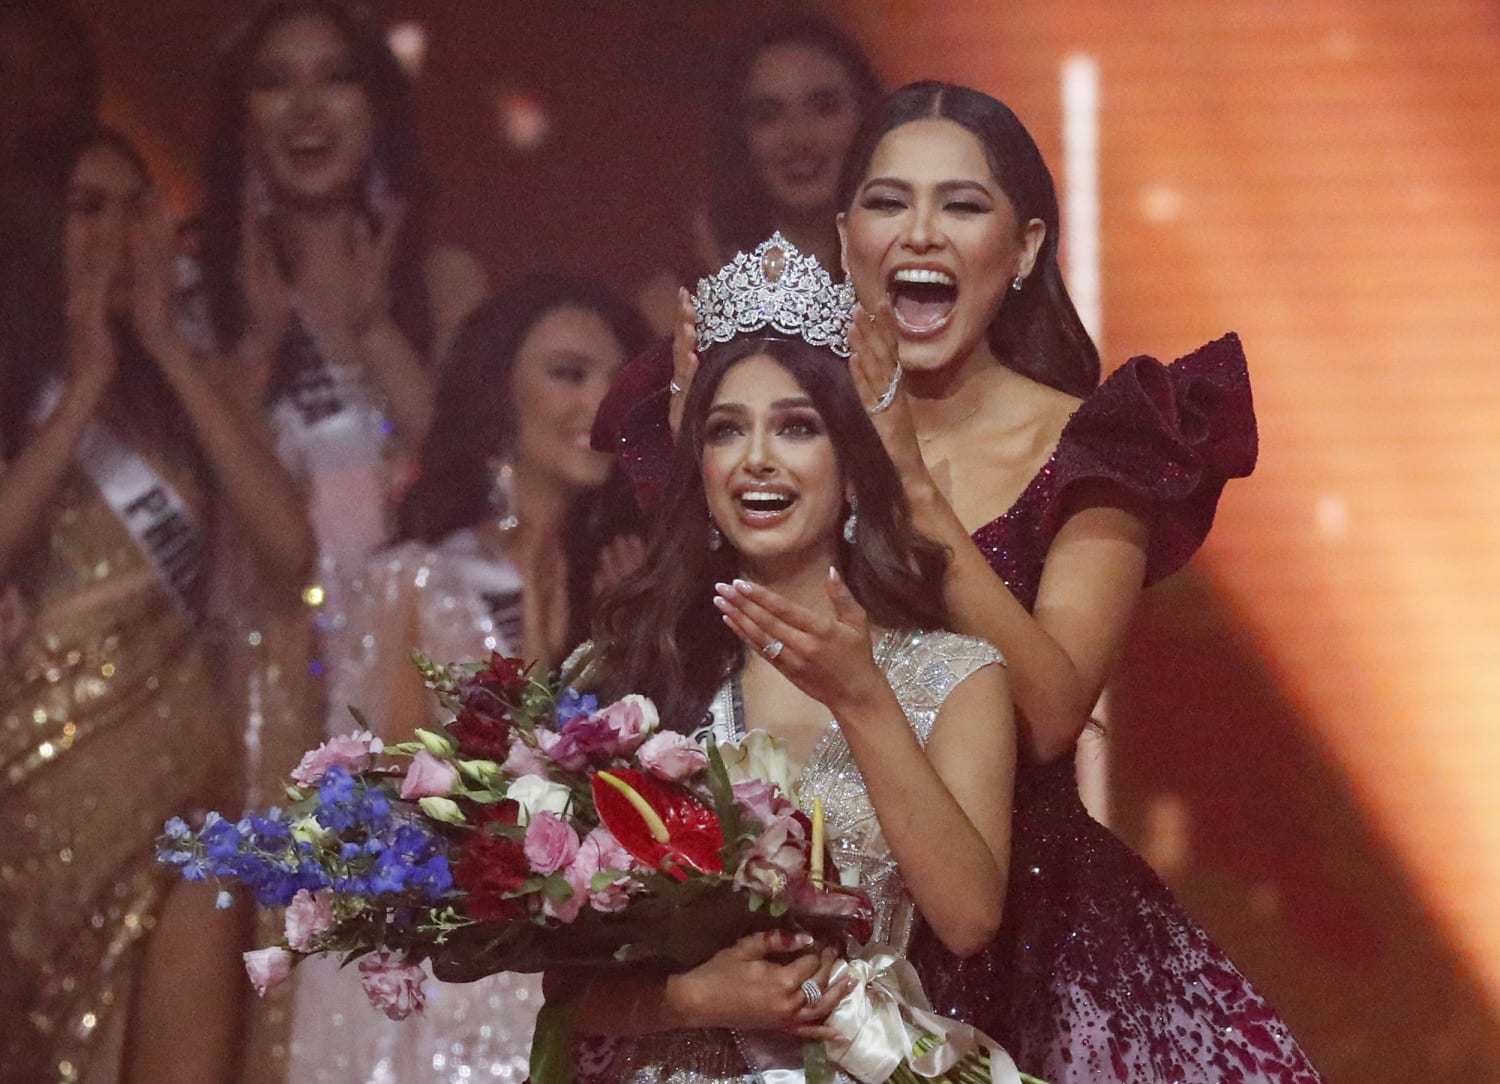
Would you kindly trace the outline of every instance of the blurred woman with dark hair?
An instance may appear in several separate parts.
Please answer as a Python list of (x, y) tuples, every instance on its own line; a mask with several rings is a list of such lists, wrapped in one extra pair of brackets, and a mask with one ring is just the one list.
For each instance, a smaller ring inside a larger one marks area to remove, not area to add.
[(704, 119), (703, 146), (708, 178), (707, 200), (694, 217), (693, 259), (651, 281), (642, 293), (642, 306), (659, 330), (670, 328), (681, 316), (681, 285), (726, 262), (736, 251), (749, 250), (776, 231), (828, 267), (838, 267), (837, 185), (843, 159), (864, 116), (882, 96), (879, 74), (858, 44), (833, 23), (814, 14), (800, 14), (757, 24), (730, 45), (720, 63)]
[[(401, 740), (429, 720), (434, 706), (410, 657), (415, 648), (442, 662), (478, 658), (493, 650), (554, 666), (588, 632), (597, 590), (628, 566), (640, 547), (634, 504), (610, 457), (592, 450), (587, 442), (593, 415), (622, 360), (644, 346), (648, 332), (635, 311), (593, 280), (540, 274), (520, 279), (476, 311), (461, 328), (437, 396), (434, 419), (423, 447), (420, 474), (400, 504), (396, 544), (374, 556), (352, 595), (347, 632), (331, 655), (330, 700), (339, 711), (352, 702), (387, 740)], [(540, 990), (532, 976), (500, 975), (467, 986), (436, 986), (421, 1017), (393, 1024), (370, 1010), (357, 984), (331, 966), (301, 968), (293, 1018), (291, 1080), (312, 1079), (336, 1063), (371, 1073), (383, 1061), (399, 1081), (449, 1081), (467, 1070), (476, 1080), (523, 1081)]]
[(26, 325), (7, 323), (0, 337), (0, 363), (6, 394), (0, 406), (0, 577), (18, 603), (0, 651), (1, 768), (0, 903), (8, 931), (0, 946), (0, 1002), (8, 1008), (0, 1042), (0, 1078), (7, 1080), (215, 1081), (232, 1079), (238, 1033), (240, 916), (216, 909), (214, 893), (205, 885), (167, 885), (154, 861), (154, 841), (167, 817), (189, 810), (236, 805), (239, 779), (238, 729), (219, 686), (203, 618), (215, 520), (234, 516), (260, 592), (293, 598), (312, 557), (312, 539), (294, 489), (259, 429), (177, 332), (170, 229), (139, 155), (121, 136), (101, 131), (78, 154), (65, 191), (60, 233), (42, 246), (61, 253), (61, 274), (43, 278), (42, 307)]
[[(278, 454), (296, 479), (318, 542), (317, 562), (300, 605), (276, 608), (240, 594), (241, 577), (226, 576), (220, 595), (232, 623), (249, 741), (251, 802), (275, 801), (275, 781), (320, 732), (325, 643), (347, 629), (347, 582), (392, 532), (396, 500), (432, 417), (433, 370), (461, 322), (485, 296), (485, 282), (473, 259), (457, 249), (431, 245), (425, 233), (433, 192), (415, 134), (411, 85), (377, 26), (332, 0), (280, 0), (263, 8), (233, 39), (220, 59), (199, 232), (203, 338), (235, 358), (231, 381), (244, 402), (268, 421)], [(329, 724), (341, 728), (347, 718), (341, 706), (329, 712)]]

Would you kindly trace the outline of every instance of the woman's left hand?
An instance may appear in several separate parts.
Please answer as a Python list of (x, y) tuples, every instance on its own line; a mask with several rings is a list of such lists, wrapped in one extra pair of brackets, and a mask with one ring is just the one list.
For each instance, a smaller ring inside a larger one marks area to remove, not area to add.
[(160, 365), (168, 365), (182, 358), (174, 308), (174, 297), (176, 289), (173, 227), (158, 194), (153, 191), (144, 194), (137, 218), (131, 225), (128, 236), (128, 255), (131, 277), (131, 320), (136, 334), (149, 355)]
[(715, 605), (736, 635), (809, 696), (839, 715), (841, 708), (861, 702), (886, 683), (874, 661), (868, 617), (835, 569), (830, 568), (826, 586), (834, 610), (831, 615), (815, 613), (766, 587), (742, 580), (716, 585)]

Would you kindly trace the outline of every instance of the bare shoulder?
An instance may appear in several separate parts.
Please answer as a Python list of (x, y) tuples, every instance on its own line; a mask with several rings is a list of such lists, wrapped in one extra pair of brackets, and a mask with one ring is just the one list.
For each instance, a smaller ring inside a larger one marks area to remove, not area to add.
[(459, 246), (443, 244), (430, 249), (424, 262), (424, 272), (436, 333), (437, 358), (444, 358), (459, 326), (480, 304), (489, 293), (488, 277), (478, 259), (468, 250)]

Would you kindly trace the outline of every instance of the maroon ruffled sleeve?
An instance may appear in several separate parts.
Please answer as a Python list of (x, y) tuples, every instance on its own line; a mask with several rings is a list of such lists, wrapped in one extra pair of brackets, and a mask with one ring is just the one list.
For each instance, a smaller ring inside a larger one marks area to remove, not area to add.
[(1068, 491), (1087, 482), (1118, 487), (1128, 498), (1150, 504), (1152, 521), (1147, 567), (1148, 584), (1179, 569), (1207, 537), (1222, 489), (1229, 478), (1249, 476), (1254, 467), (1259, 446), (1247, 366), (1238, 336), (1231, 333), (1166, 366), (1147, 355), (1130, 359), (1086, 399), (1067, 424), (1053, 461), (1054, 492), (1047, 506), (1046, 538), (1051, 539), (1071, 510)]
[(649, 509), (664, 485), (674, 446), (668, 420), (669, 388), (673, 369), (672, 342), (669, 336), (658, 341), (644, 353), (626, 363), (619, 372), (596, 415), (591, 435), (591, 443), (596, 450), (615, 455), (626, 474), (641, 508)]

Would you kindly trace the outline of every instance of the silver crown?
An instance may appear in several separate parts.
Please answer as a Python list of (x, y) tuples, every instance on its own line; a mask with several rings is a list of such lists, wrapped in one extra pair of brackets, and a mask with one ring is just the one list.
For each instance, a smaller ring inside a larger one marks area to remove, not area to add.
[(714, 275), (699, 280), (695, 296), (696, 330), (699, 349), (768, 327), (785, 334), (799, 337), (813, 346), (825, 347), (841, 357), (849, 357), (847, 335), (853, 319), (854, 291), (848, 281), (836, 285), (815, 257), (802, 254), (778, 231), (749, 253), (741, 252)]

